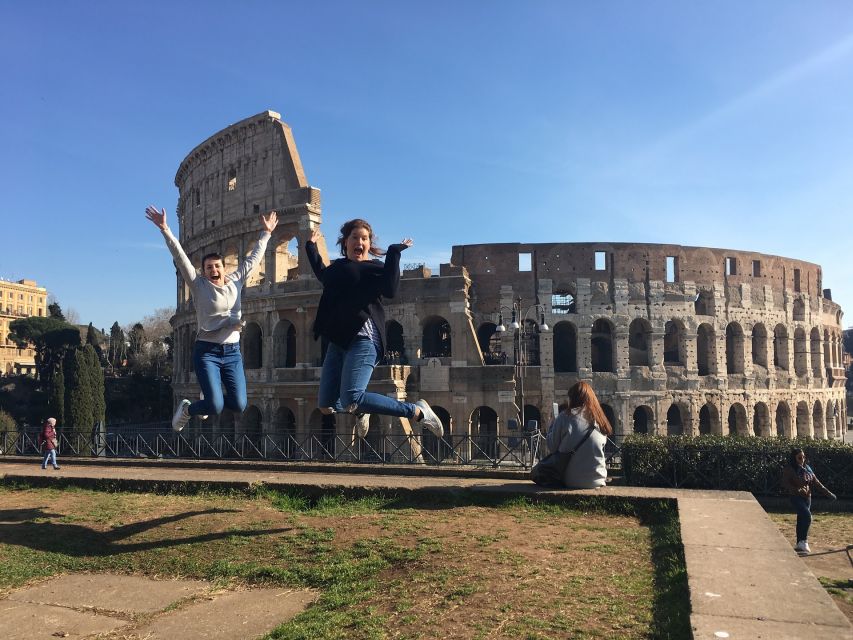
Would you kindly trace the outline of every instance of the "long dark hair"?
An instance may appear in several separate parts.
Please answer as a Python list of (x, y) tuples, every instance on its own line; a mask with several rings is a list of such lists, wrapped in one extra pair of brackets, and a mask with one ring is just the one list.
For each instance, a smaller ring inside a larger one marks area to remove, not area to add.
[(356, 218), (348, 221), (343, 224), (340, 230), (340, 235), (337, 241), (342, 256), (346, 256), (346, 240), (355, 228), (364, 228), (368, 233), (370, 241), (369, 253), (374, 256), (380, 256), (385, 255), (385, 251), (376, 245), (376, 238), (371, 226), (366, 220)]
[(799, 453), (802, 453), (804, 457), (804, 466), (806, 457), (804, 450), (801, 448), (797, 447), (790, 450), (788, 462), (791, 467), (797, 468), (800, 466), (797, 461), (796, 458)]
[(592, 387), (587, 383), (583, 381), (579, 381), (569, 389), (568, 395), (569, 403), (569, 410), (580, 406), (584, 415), (588, 422), (594, 422), (605, 435), (612, 435), (612, 428), (604, 413), (602, 408)]

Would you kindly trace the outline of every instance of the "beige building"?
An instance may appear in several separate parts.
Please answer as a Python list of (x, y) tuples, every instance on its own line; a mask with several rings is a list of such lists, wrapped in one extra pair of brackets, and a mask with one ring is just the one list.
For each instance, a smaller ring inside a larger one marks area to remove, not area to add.
[(35, 373), (34, 349), (19, 349), (8, 337), (10, 330), (9, 326), (14, 320), (32, 316), (47, 316), (47, 301), (48, 293), (44, 287), (39, 287), (36, 282), (32, 280), (23, 279), (15, 282), (0, 280), (0, 375), (7, 375), (21, 373), (30, 375)]
[[(619, 437), (631, 433), (841, 437), (846, 420), (840, 308), (824, 285), (821, 266), (794, 259), (743, 251), (664, 244), (600, 243), (508, 243), (453, 246), (451, 260), (434, 273), (425, 267), (405, 268), (397, 298), (386, 302), (389, 361), (375, 370), (370, 389), (404, 400), (426, 398), (444, 420), (449, 438), (490, 439), (519, 435), (518, 416), (547, 425), (557, 404), (578, 379), (592, 382)], [(275, 208), (280, 219), (258, 271), (243, 291), (243, 351), (250, 405), (236, 424), (227, 415), (205, 428), (227, 434), (308, 436), (335, 433), (345, 441), (352, 425), (348, 415), (329, 425), (316, 408), (323, 346), (311, 338), (311, 327), (321, 290), (301, 249), (315, 227), (325, 233), (320, 252), (333, 259), (337, 229), (322, 226), (320, 191), (308, 182), (290, 129), (275, 112), (264, 112), (224, 129), (199, 145), (183, 160), (176, 176), (181, 243), (196, 266), (204, 254), (218, 250), (231, 266), (251, 251), (258, 234), (257, 213)], [(178, 275), (173, 384), (178, 398), (199, 394), (191, 364), (196, 319), (187, 287)], [(401, 430), (395, 420), (373, 415), (368, 440)], [(428, 450), (436, 450), (427, 433), (423, 438)]]

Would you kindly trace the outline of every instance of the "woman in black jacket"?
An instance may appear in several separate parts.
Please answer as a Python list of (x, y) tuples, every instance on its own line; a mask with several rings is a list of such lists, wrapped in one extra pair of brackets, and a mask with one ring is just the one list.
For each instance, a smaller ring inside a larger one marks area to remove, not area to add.
[[(396, 295), (400, 278), (399, 262), (401, 252), (414, 244), (409, 238), (388, 248), (387, 254), (377, 247), (371, 226), (363, 219), (354, 219), (343, 224), (338, 242), (342, 257), (325, 266), (315, 246), (321, 235), (317, 228), (305, 246), (308, 259), (315, 274), (324, 286), (313, 328), (315, 340), (321, 336), (329, 340), (322, 370), (318, 399), (321, 413), (349, 412), (357, 415), (357, 431), (362, 437), (366, 434), (370, 413), (409, 418), (424, 424), (438, 437), (443, 436), (443, 424), (425, 400), (419, 400), (414, 403), (402, 402), (381, 394), (366, 391), (372, 372), (384, 353), (386, 344), (385, 321), (382, 297), (392, 298)], [(373, 256), (386, 254), (384, 263)]]

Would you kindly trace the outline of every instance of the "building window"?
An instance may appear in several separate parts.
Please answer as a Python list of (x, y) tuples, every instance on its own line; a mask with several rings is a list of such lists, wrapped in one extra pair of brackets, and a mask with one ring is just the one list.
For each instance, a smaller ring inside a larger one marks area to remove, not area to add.
[(732, 257), (725, 257), (725, 274), (728, 276), (737, 275), (737, 265), (736, 258)]
[(800, 292), (801, 288), (801, 284), (800, 269), (794, 268), (794, 292)]
[(253, 207), (253, 213), (255, 214), (259, 214), (260, 212), (260, 205), (258, 204), (254, 204)]
[(518, 270), (521, 272), (528, 272), (532, 270), (532, 253), (518, 253)]
[(563, 314), (576, 313), (576, 306), (574, 296), (570, 293), (557, 292), (552, 295), (552, 314)]
[(752, 273), (753, 277), (761, 277), (761, 264), (760, 260), (752, 260)]
[(595, 251), (595, 271), (602, 271), (607, 269), (606, 253), (604, 251)]
[(236, 190), (237, 183), (237, 179), (236, 170), (231, 169), (228, 175), (227, 190), (232, 191)]
[(677, 282), (678, 272), (678, 268), (677, 257), (671, 256), (666, 256), (666, 282), (672, 283)]
[(195, 206), (200, 206), (201, 202), (200, 195), (200, 189), (196, 188), (193, 192), (193, 194), (194, 202)]

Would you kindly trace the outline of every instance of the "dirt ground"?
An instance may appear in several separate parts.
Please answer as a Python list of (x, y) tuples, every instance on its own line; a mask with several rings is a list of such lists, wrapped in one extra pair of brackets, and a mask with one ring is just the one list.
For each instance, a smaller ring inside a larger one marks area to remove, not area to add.
[[(49, 553), (53, 565), (41, 575), (65, 571), (119, 571), (140, 575), (230, 579), (234, 584), (285, 583), (294, 563), (310, 563), (313, 574), (322, 574), (327, 561), (331, 572), (357, 570), (340, 560), (344, 554), (354, 562), (378, 549), (392, 560), (364, 578), (363, 596), (342, 606), (353, 625), (379, 620), (386, 638), (648, 637), (652, 625), (654, 593), (649, 530), (632, 517), (517, 504), (497, 508), (477, 506), (407, 508), (354, 508), (291, 510), (264, 498), (105, 493), (76, 490), (0, 490), (0, 567), (0, 598), (25, 581), (16, 567), (22, 548), (31, 554)], [(241, 568), (260, 566), (259, 571), (241, 573)]]

